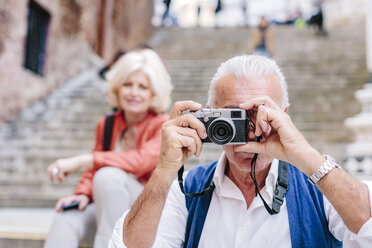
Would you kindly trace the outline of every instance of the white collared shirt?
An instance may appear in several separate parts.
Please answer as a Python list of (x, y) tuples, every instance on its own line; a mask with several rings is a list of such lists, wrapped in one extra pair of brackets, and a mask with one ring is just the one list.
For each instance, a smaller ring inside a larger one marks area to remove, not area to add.
[[(199, 244), (200, 248), (219, 247), (267, 247), (284, 248), (291, 247), (290, 233), (286, 201), (285, 199), (278, 215), (272, 215), (268, 214), (260, 198), (256, 196), (247, 210), (243, 195), (237, 186), (224, 173), (226, 165), (226, 156), (222, 154), (217, 165), (213, 180), (216, 186), (214, 191), (201, 236)], [(184, 240), (186, 223), (188, 212), (186, 207), (185, 196), (181, 193), (177, 180), (172, 185), (161, 217), (155, 242), (153, 247), (182, 247)], [(372, 247), (372, 217), (363, 225), (358, 234), (354, 234), (347, 229), (339, 215), (326, 198), (324, 196), (324, 206), (325, 212), (329, 225), (329, 229), (336, 239), (343, 240), (343, 247)], [(271, 207), (275, 183), (278, 176), (278, 160), (273, 160), (272, 164), (265, 182), (265, 186), (260, 192), (267, 203)], [(123, 243), (123, 223), (127, 213), (126, 213), (117, 221), (109, 246), (111, 248), (126, 247)], [(372, 183), (365, 182), (369, 189), (369, 194), (372, 195)]]

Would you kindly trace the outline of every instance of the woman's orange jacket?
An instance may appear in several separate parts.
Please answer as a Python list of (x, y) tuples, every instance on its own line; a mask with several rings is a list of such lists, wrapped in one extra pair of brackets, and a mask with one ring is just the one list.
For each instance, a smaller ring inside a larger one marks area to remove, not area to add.
[(165, 114), (157, 114), (149, 112), (146, 117), (135, 125), (135, 131), (136, 149), (127, 150), (122, 152), (113, 152), (118, 137), (127, 126), (121, 111), (117, 111), (114, 115), (114, 122), (112, 130), (112, 136), (110, 148), (110, 151), (103, 151), (103, 136), (105, 121), (105, 115), (98, 122), (96, 130), (96, 142), (93, 153), (94, 161), (94, 167), (86, 170), (83, 174), (75, 190), (75, 194), (82, 194), (87, 195), (93, 202), (92, 189), (93, 178), (96, 171), (105, 166), (111, 166), (119, 168), (136, 176), (143, 185), (147, 182), (156, 166), (160, 150), (161, 142), (161, 125), (170, 117)]

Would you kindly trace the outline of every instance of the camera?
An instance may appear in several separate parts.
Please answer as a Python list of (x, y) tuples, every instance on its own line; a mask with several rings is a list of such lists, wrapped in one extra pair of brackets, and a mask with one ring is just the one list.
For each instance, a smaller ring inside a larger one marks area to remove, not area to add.
[(190, 113), (200, 120), (204, 125), (206, 129), (207, 134), (207, 138), (201, 140), (204, 143), (214, 143), (220, 145), (232, 145), (243, 144), (247, 143), (248, 131), (248, 122), (250, 119), (246, 117), (246, 111), (241, 109), (204, 109), (196, 111), (190, 111)]

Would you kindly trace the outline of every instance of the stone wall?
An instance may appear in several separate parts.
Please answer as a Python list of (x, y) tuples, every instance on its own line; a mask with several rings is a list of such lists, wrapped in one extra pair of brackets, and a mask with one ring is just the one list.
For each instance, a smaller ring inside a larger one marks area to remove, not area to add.
[[(0, 113), (0, 123), (12, 118), (22, 109), (32, 103), (46, 96), (69, 78), (90, 67), (100, 65), (104, 63), (95, 52), (97, 44), (99, 18), (102, 4), (111, 0), (59, 0), (54, 1), (40, 0), (34, 1), (50, 14), (50, 19), (46, 44), (46, 56), (44, 68), (44, 76), (40, 76), (31, 71), (24, 68), (25, 46), (27, 30), (28, 0), (13, 1), (9, 0), (3, 0), (0, 9)], [(153, 8), (152, 1), (140, 0), (114, 0), (111, 20), (113, 25), (105, 26), (112, 31), (104, 34), (112, 36), (106, 37), (109, 42), (105, 45), (111, 48), (102, 55), (106, 61), (110, 60), (115, 52), (120, 49), (129, 49), (146, 40), (151, 31), (150, 21)]]
[(371, 0), (326, 0), (324, 6), (324, 13), (326, 25), (330, 27), (343, 25), (347, 23), (358, 23), (364, 20), (365, 16), (366, 2)]
[(153, 15), (153, 1), (145, 0), (128, 0), (124, 1), (120, 0), (115, 0), (112, 18), (112, 24), (114, 31), (114, 36), (117, 38), (113, 40), (113, 46), (117, 49), (124, 47), (128, 49), (131, 49), (135, 47), (140, 43), (146, 40), (151, 32), (152, 28), (151, 23), (151, 19)]

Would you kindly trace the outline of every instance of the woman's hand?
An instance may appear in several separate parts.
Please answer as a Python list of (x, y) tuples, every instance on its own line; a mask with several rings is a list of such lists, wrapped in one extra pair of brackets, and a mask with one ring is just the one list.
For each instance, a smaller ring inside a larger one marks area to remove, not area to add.
[(67, 175), (68, 175), (77, 171), (81, 169), (82, 168), (91, 168), (93, 165), (93, 155), (91, 154), (82, 154), (84, 155), (80, 155), (68, 158), (63, 159), (59, 159), (57, 160), (47, 168), (47, 172), (51, 181), (57, 181), (62, 182), (66, 180)]
[[(312, 173), (314, 169), (309, 161), (313, 159), (319, 160), (323, 160), (322, 156), (314, 149), (310, 146), (304, 137), (295, 126), (287, 113), (281, 108), (271, 99), (265, 96), (253, 99), (245, 103), (240, 104), (240, 108), (249, 111), (256, 112), (256, 121), (255, 137), (263, 136), (262, 142), (255, 142), (249, 141), (246, 145), (236, 146), (235, 152), (242, 151), (265, 154), (278, 159), (289, 162), (294, 165), (307, 174)], [(319, 166), (317, 161), (315, 166)]]
[(79, 195), (73, 195), (60, 198), (56, 204), (55, 209), (58, 212), (62, 211), (62, 206), (64, 206), (68, 205), (73, 202), (79, 202), (78, 210), (84, 210), (89, 203), (89, 199), (88, 196), (81, 194)]

